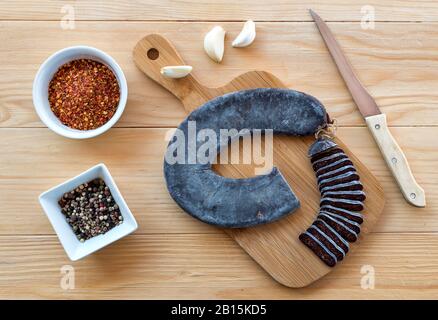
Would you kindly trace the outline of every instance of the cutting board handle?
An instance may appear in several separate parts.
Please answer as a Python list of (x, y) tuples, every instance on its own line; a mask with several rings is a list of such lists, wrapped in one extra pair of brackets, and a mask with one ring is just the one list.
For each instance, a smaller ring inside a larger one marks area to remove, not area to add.
[(183, 78), (177, 79), (173, 79), (165, 77), (161, 74), (161, 68), (166, 66), (185, 65), (183, 60), (175, 48), (167, 39), (160, 35), (156, 34), (151, 34), (140, 40), (136, 45), (133, 51), (133, 55), (134, 61), (140, 70), (141, 70), (149, 77), (172, 93), (181, 101), (188, 112), (192, 111), (200, 105), (211, 99), (214, 95), (211, 88), (208, 88), (200, 84), (193, 75), (189, 75)]

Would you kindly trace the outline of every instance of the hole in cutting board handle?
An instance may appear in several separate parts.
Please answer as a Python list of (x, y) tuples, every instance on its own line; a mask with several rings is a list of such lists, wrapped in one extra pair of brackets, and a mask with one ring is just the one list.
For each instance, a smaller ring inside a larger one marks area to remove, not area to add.
[(158, 59), (159, 55), (159, 51), (156, 48), (152, 48), (147, 51), (147, 55), (150, 60), (154, 60)]

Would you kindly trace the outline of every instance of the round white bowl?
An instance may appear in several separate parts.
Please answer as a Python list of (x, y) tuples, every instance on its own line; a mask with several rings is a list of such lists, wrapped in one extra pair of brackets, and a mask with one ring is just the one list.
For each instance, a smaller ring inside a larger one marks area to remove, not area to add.
[[(42, 122), (49, 128), (56, 133), (65, 137), (76, 139), (83, 139), (95, 137), (105, 132), (113, 126), (120, 118), (125, 108), (128, 92), (126, 79), (122, 70), (115, 60), (110, 56), (104, 52), (95, 48), (87, 46), (73, 46), (61, 50), (53, 54), (41, 65), (35, 77), (33, 85), (33, 101), (35, 109)], [(48, 98), (48, 90), (49, 84), (55, 73), (62, 65), (76, 59), (91, 59), (103, 63), (112, 70), (115, 75), (119, 85), (120, 91), (120, 101), (115, 113), (111, 119), (103, 125), (93, 130), (79, 130), (68, 127), (61, 122), (51, 110)]]

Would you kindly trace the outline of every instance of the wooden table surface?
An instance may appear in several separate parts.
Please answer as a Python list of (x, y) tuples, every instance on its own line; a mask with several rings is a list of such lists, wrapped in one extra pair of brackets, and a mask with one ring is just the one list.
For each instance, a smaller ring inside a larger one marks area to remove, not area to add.
[[(256, 298), (275, 299), (340, 298), (438, 298), (438, 1), (397, 0), (331, 1), (264, 0), (173, 1), (169, 0), (58, 1), (0, 0), (0, 298)], [(166, 132), (177, 125), (185, 116), (183, 108), (173, 96), (144, 76), (133, 64), (131, 52), (136, 42), (148, 33), (161, 33), (172, 41), (200, 80), (212, 86), (217, 86), (246, 71), (256, 69), (270, 71), (292, 88), (309, 93), (319, 98), (340, 124), (338, 135), (371, 170), (382, 184), (387, 198), (387, 204), (377, 227), (356, 252), (325, 278), (304, 289), (290, 289), (277, 284), (222, 231), (194, 220), (180, 210), (167, 193), (161, 174)], [(82, 141), (69, 140), (53, 133), (41, 123), (34, 110), (31, 96), (33, 79), (40, 64), (57, 49), (80, 44), (91, 45), (106, 51), (118, 61), (126, 75), (129, 88), (128, 104), (121, 119), (113, 129), (98, 138)], [(100, 162), (107, 165), (139, 224), (139, 229), (132, 235), (78, 262), (69, 261), (38, 201), (41, 192)], [(327, 20), (361, 79), (388, 117), (390, 129), (406, 154), (417, 180), (426, 191), (428, 204), (424, 209), (413, 208), (405, 202), (334, 65), (307, 11), (309, 6)], [(213, 25), (221, 24), (227, 31), (225, 56), (222, 64), (215, 64), (203, 53), (203, 36)], [(250, 48), (232, 49), (230, 44), (247, 18), (257, 21), (257, 39)], [(74, 267), (75, 289), (62, 289), (62, 269), (66, 264)], [(361, 29), (364, 5), (372, 6), (375, 11), (375, 29)], [(75, 16), (74, 29), (62, 29), (61, 20), (73, 7)], [(374, 289), (362, 286), (365, 270), (373, 270), (375, 277)]]

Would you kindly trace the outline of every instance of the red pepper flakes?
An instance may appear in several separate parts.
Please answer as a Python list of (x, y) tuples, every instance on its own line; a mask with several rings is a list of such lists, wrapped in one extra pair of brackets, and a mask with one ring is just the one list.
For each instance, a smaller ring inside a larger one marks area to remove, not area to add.
[(82, 130), (88, 130), (95, 129), (103, 125), (111, 119), (116, 110), (120, 100), (120, 89), (116, 78), (114, 74), (108, 67), (101, 63), (90, 59), (80, 59), (69, 62), (60, 67), (55, 74), (50, 82), (48, 92), (49, 101), (51, 109), (60, 120), (64, 124), (72, 128)]

